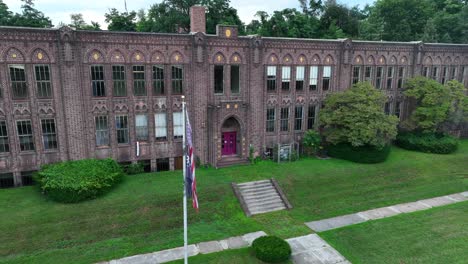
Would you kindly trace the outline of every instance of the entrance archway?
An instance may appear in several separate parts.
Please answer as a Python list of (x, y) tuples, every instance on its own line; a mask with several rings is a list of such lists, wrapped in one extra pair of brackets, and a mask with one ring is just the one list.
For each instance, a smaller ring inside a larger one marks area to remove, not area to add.
[(231, 117), (226, 119), (223, 124), (221, 128), (221, 152), (222, 156), (232, 156), (240, 154), (240, 149), (241, 127), (238, 121), (235, 117)]

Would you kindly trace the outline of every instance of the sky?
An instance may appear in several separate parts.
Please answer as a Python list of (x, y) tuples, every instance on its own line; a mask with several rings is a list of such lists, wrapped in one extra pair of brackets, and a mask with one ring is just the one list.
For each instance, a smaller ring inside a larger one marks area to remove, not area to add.
[[(116, 8), (121, 11), (124, 11), (124, 0), (34, 0), (36, 8), (52, 19), (53, 24), (56, 25), (62, 22), (67, 24), (70, 23), (70, 14), (81, 13), (87, 23), (94, 21), (99, 23), (104, 30), (106, 26), (104, 15), (111, 8)], [(299, 8), (298, 0), (231, 0), (231, 5), (238, 10), (239, 16), (244, 23), (248, 23), (253, 19), (256, 12), (262, 10), (271, 13), (275, 10), (281, 10), (287, 8)], [(161, 2), (163, 0), (127, 0), (127, 7), (129, 11), (143, 9), (147, 10), (152, 4)], [(359, 5), (362, 7), (367, 4), (374, 2), (374, 0), (338, 0), (338, 2), (347, 4), (349, 6)], [(20, 8), (22, 3), (20, 0), (2, 0), (14, 12), (20, 12)]]

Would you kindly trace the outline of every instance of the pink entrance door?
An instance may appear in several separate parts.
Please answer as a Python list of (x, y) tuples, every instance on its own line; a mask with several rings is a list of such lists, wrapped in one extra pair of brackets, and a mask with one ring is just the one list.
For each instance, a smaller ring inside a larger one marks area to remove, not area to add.
[(222, 155), (235, 155), (236, 153), (236, 132), (223, 132), (222, 135)]

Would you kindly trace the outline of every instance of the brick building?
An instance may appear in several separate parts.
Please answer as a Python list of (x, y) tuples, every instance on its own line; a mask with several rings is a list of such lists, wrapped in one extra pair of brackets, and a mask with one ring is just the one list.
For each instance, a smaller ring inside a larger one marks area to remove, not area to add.
[(385, 111), (404, 117), (407, 106), (403, 100), (401, 89), (406, 79), (420, 74), (443, 82), (456, 78), (468, 85), (468, 45), (364, 41), (273, 38), (254, 36), (238, 36), (237, 27), (218, 26), (216, 35), (205, 35), (205, 11), (203, 7), (193, 7), (191, 11), (191, 34), (167, 34), (73, 30), (67, 27), (56, 29), (40, 29), (0, 27), (0, 181), (3, 186), (29, 184), (31, 173), (43, 164), (75, 159), (112, 157), (120, 162), (143, 162), (148, 170), (157, 171), (182, 168), (182, 143), (181, 96), (185, 94), (194, 133), (194, 142), (200, 162), (216, 166), (245, 161), (249, 154), (250, 144), (260, 153), (276, 145), (299, 142), (305, 130), (315, 127), (321, 103), (327, 94), (349, 88), (353, 82), (368, 80), (388, 95)]

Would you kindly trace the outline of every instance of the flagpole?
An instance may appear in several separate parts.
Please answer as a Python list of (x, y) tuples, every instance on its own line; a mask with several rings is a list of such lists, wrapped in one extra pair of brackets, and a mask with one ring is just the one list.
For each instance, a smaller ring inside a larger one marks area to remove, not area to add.
[(186, 185), (186, 168), (187, 164), (186, 145), (186, 112), (185, 108), (186, 108), (185, 96), (182, 96), (182, 104), (183, 126), (183, 142), (182, 140), (183, 146), (183, 179), (184, 185), (183, 183), (184, 188), (183, 193), (183, 206), (184, 228), (184, 264), (188, 264), (188, 255), (187, 244), (188, 240), (187, 235), (187, 206)]

